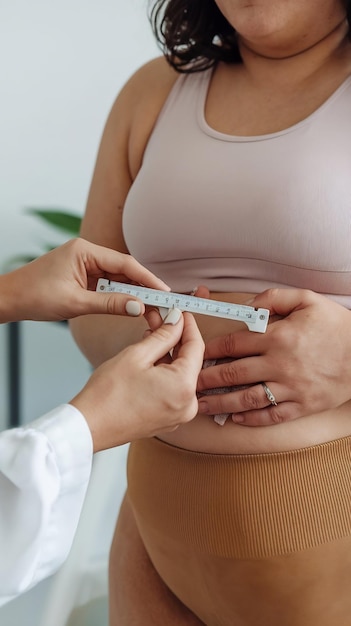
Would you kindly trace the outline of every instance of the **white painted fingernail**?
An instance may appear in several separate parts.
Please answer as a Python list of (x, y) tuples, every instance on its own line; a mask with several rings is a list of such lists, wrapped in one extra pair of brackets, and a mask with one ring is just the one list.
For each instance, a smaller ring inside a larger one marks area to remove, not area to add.
[(131, 316), (139, 316), (141, 313), (141, 305), (138, 301), (132, 300), (134, 301), (127, 301), (125, 309), (126, 309), (126, 313)]
[(163, 321), (164, 321), (167, 316), (169, 312), (169, 309), (165, 307), (158, 307), (158, 310), (161, 317)]
[(174, 325), (177, 324), (181, 317), (182, 313), (179, 309), (175, 308), (172, 308), (169, 312), (164, 321), (165, 324), (170, 324)]

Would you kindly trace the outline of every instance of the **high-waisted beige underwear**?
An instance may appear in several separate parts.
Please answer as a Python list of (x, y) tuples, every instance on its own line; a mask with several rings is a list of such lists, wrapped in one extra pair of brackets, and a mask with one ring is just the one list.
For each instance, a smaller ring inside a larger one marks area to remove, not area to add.
[(169, 445), (155, 438), (135, 442), (130, 447), (128, 462), (128, 493), (143, 542), (158, 573), (174, 594), (208, 626), (351, 626), (351, 436), (339, 440), (290, 452), (243, 455), (223, 455), (191, 452)]

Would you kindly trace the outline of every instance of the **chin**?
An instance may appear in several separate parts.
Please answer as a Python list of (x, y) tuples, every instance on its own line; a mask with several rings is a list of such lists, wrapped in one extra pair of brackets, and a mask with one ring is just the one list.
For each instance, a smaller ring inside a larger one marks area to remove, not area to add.
[(236, 29), (239, 35), (239, 39), (246, 48), (260, 55), (275, 58), (283, 58), (295, 53), (296, 41), (292, 36), (292, 31), (289, 32), (285, 24), (280, 23), (277, 19), (275, 21), (266, 19), (261, 21), (257, 20), (253, 21), (249, 24), (244, 28)]
[[(258, 44), (264, 40), (271, 37), (273, 41), (276, 36), (279, 36), (289, 33), (295, 20), (299, 20), (299, 13), (296, 8), (292, 10), (287, 11), (282, 0), (271, 2), (264, 2), (257, 0), (248, 0), (243, 7), (234, 11), (229, 9), (226, 11), (223, 5), (222, 10), (223, 14), (239, 35), (243, 40), (250, 41), (254, 44)], [(221, 3), (218, 2), (219, 7)]]

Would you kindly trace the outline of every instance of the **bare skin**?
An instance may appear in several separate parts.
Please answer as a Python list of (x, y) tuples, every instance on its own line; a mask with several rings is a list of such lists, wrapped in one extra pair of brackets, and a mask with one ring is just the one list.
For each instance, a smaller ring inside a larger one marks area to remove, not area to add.
[[(205, 107), (206, 122), (214, 129), (224, 133), (246, 136), (273, 133), (298, 123), (319, 107), (343, 82), (351, 73), (351, 54), (343, 3), (335, 0), (312, 0), (307, 4), (303, 0), (271, 1), (255, 0), (249, 4), (243, 0), (221, 0), (216, 3), (240, 35), (240, 45), (243, 61), (242, 66), (218, 64), (212, 78)], [(129, 82), (116, 101), (107, 123), (101, 145), (81, 234), (88, 239), (126, 252), (121, 223), (123, 207), (127, 193), (140, 168), (143, 154), (157, 116), (177, 76), (162, 58), (143, 67)], [(294, 421), (287, 421), (269, 429), (262, 427), (250, 429), (229, 422), (222, 428), (218, 427), (209, 416), (199, 415), (192, 423), (160, 437), (165, 441), (186, 449), (231, 454), (287, 450), (323, 442), (350, 434), (350, 401), (341, 406), (311, 415), (312, 410)], [(116, 625), (155, 626), (168, 624), (176, 623), (171, 618), (175, 609), (173, 599), (165, 592), (161, 603), (159, 583), (135, 536), (123, 535), (123, 526), (118, 526), (112, 554), (112, 591), (115, 578), (123, 580), (126, 563), (116, 555), (115, 547), (123, 540), (132, 557), (143, 559), (142, 584), (153, 612), (151, 622), (145, 615), (145, 604), (135, 598), (131, 584), (126, 584), (118, 607), (112, 607), (111, 624)], [(136, 341), (143, 331), (142, 325), (132, 330), (128, 319), (116, 325), (86, 318), (71, 323), (75, 339), (93, 364), (98, 364), (129, 343)], [(243, 328), (204, 318), (198, 320), (199, 327), (207, 344)], [(210, 294), (213, 298), (242, 302), (248, 300), (248, 294)], [(255, 399), (259, 407), (265, 408), (266, 399), (260, 386)], [(349, 383), (351, 371), (346, 371), (344, 383), (346, 398), (350, 398)], [(127, 502), (123, 507), (122, 518), (132, 520)], [(296, 372), (303, 361), (303, 353), (296, 354)], [(345, 346), (349, 348), (351, 333), (345, 333)], [(271, 361), (277, 356), (278, 350), (273, 344)], [(116, 337), (113, 343), (106, 341), (106, 335)], [(236, 411), (245, 410), (243, 400), (242, 407), (234, 404)], [(319, 332), (321, 337), (326, 330), (321, 325)], [(184, 609), (183, 623), (189, 617)], [(235, 120), (232, 113), (234, 104), (236, 113)], [(339, 351), (334, 360), (341, 360)], [(334, 329), (331, 320), (328, 328)]]
[[(84, 387), (70, 402), (83, 414), (91, 432), (94, 453), (138, 438), (152, 436), (166, 430), (174, 430), (179, 424), (192, 419), (197, 412), (196, 384), (203, 357), (203, 342), (192, 315), (173, 309), (159, 328), (151, 332), (137, 344), (128, 348), (99, 367), (92, 375)], [(13, 272), (0, 276), (0, 323), (15, 321), (24, 319), (54, 321), (64, 320), (86, 313), (106, 313), (110, 316), (124, 315), (141, 316), (145, 311), (145, 305), (136, 299), (120, 294), (100, 294), (95, 291), (96, 282), (101, 276), (111, 279), (122, 278), (138, 282), (154, 288), (167, 289), (165, 284), (130, 256), (77, 239), (71, 241)], [(177, 357), (169, 364), (158, 362), (177, 345)]]
[[(281, 59), (263, 57), (249, 48), (246, 41), (242, 51), (245, 64), (241, 66), (219, 65), (214, 74), (209, 90), (206, 105), (206, 120), (214, 128), (222, 132), (249, 135), (274, 132), (298, 122), (320, 106), (346, 78), (351, 70), (350, 46), (346, 39), (347, 27), (337, 11), (331, 31), (321, 28), (318, 41), (304, 52)], [(122, 217), (124, 201), (130, 187), (139, 170), (146, 145), (159, 111), (178, 75), (160, 58), (148, 64), (134, 75), (118, 97), (108, 119), (100, 148), (82, 227), (82, 237), (127, 252), (122, 230)], [(280, 424), (273, 430), (258, 428), (249, 432), (238, 425), (228, 422), (224, 428), (219, 428), (209, 416), (201, 415), (190, 424), (165, 437), (170, 443), (195, 450), (229, 453), (275, 451), (303, 447), (349, 434), (349, 405), (345, 403), (331, 413), (319, 410), (311, 417), (311, 411), (298, 420)], [(143, 321), (132, 326), (127, 319), (117, 321), (109, 319), (97, 324), (96, 319), (87, 317), (71, 322), (72, 330), (78, 344), (94, 366), (141, 337), (146, 327)], [(196, 320), (206, 342), (242, 329), (241, 326), (202, 317)], [(248, 294), (212, 293), (211, 297), (240, 303), (248, 300)], [(258, 385), (255, 389), (263, 408), (268, 405), (262, 388)], [(235, 100), (235, 125), (232, 119), (231, 108)], [(233, 402), (231, 410), (239, 413), (238, 402)], [(242, 410), (248, 399), (241, 393)], [(343, 373), (350, 381), (349, 371)], [(203, 376), (210, 376), (210, 369)], [(268, 87), (263, 88), (266, 79)]]
[(132, 315), (141, 316), (145, 311), (145, 305), (136, 298), (120, 294), (99, 294), (94, 291), (99, 278), (107, 278), (113, 280), (133, 281), (145, 284), (156, 289), (169, 289), (167, 285), (143, 267), (131, 256), (115, 252), (80, 239), (74, 239), (14, 271), (0, 276), (1, 297), (0, 306), (0, 323), (21, 320), (36, 320), (55, 321), (66, 320), (80, 315), (106, 313), (110, 315), (118, 315), (127, 314), (128, 303), (134, 302), (131, 311)]
[[(149, 558), (139, 534), (129, 502), (126, 496), (121, 508), (116, 531), (111, 550), (110, 569), (109, 573), (110, 585), (110, 623), (132, 626), (183, 626), (199, 626), (203, 624), (188, 608), (183, 605), (162, 581)], [(138, 576), (134, 576), (137, 570)]]

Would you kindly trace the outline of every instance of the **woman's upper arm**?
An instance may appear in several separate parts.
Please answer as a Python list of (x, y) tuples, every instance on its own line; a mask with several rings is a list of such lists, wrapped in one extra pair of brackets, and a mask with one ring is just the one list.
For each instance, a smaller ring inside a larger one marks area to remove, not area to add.
[(104, 129), (88, 197), (86, 212), (82, 223), (81, 236), (96, 243), (113, 248), (123, 252), (127, 252), (122, 232), (122, 217), (125, 200), (129, 190), (140, 168), (145, 148), (161, 108), (176, 78), (175, 71), (169, 67), (163, 58), (158, 58), (146, 64), (133, 75), (122, 90), (113, 105)]
[[(89, 241), (124, 252), (128, 252), (123, 236), (122, 227), (123, 208), (129, 190), (141, 166), (144, 151), (158, 115), (177, 77), (175, 72), (162, 57), (148, 63), (135, 73), (122, 90), (113, 105), (104, 129), (89, 192), (86, 211), (82, 221), (81, 236)], [(107, 316), (85, 316), (71, 321), (70, 326), (76, 341), (83, 352), (93, 364), (97, 365), (142, 336), (147, 324), (143, 319), (114, 318)]]

